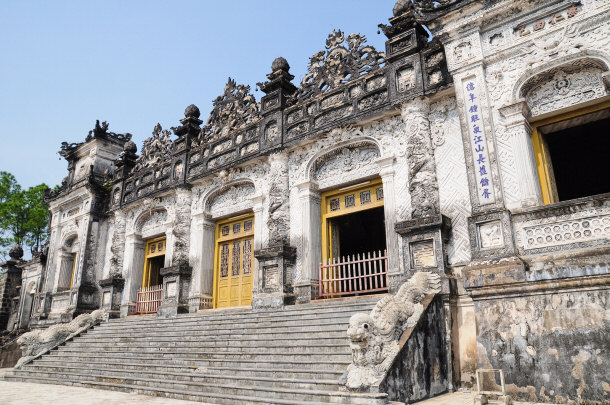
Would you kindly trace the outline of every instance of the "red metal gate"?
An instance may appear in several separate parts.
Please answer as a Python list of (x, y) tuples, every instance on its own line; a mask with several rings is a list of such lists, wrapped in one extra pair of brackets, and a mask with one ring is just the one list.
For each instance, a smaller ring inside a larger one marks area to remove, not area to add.
[(388, 281), (387, 277), (388, 269), (388, 263), (387, 252), (376, 251), (378, 252), (371, 252), (344, 257), (329, 259), (326, 264), (321, 263), (319, 269), (319, 297), (334, 297), (364, 293), (380, 292), (388, 290)]
[(136, 313), (139, 314), (145, 314), (156, 313), (161, 303), (162, 296), (163, 290), (163, 285), (154, 285), (156, 286), (145, 287), (138, 290), (137, 292)]

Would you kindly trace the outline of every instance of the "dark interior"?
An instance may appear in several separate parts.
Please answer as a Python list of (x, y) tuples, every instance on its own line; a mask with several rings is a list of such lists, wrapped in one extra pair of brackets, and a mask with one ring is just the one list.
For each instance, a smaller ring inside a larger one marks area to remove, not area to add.
[(385, 229), (384, 210), (383, 206), (342, 216), (332, 219), (333, 224), (339, 228), (340, 254), (342, 256), (361, 254), (375, 251), (379, 251), (383, 252), (386, 248)]
[(551, 159), (559, 201), (562, 201), (610, 192), (610, 117), (600, 120), (546, 134), (545, 139)]
[(149, 259), (150, 263), (150, 276), (149, 281), (150, 279), (149, 286), (161, 285), (162, 280), (160, 274), (160, 269), (164, 267), (164, 255), (156, 257)]

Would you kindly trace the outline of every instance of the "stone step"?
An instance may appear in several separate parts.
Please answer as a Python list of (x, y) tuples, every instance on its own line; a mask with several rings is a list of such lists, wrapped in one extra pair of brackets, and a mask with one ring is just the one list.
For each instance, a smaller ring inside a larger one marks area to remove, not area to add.
[(250, 336), (254, 336), (260, 340), (265, 340), (269, 338), (278, 338), (291, 339), (295, 337), (310, 339), (318, 339), (322, 340), (327, 337), (336, 338), (345, 338), (347, 329), (323, 331), (291, 330), (284, 330), (250, 331), (232, 331), (228, 332), (212, 331), (208, 333), (197, 331), (168, 331), (161, 329), (157, 331), (138, 331), (126, 332), (122, 334), (117, 332), (92, 334), (89, 336), (94, 336), (119, 337), (123, 336), (132, 337), (149, 337), (152, 339), (158, 337), (167, 337), (171, 336), (179, 339), (190, 332), (194, 335), (207, 339), (214, 339), (240, 338)]
[(255, 405), (263, 404), (274, 405), (310, 405), (331, 404), (327, 402), (319, 402), (284, 400), (260, 397), (238, 396), (224, 394), (202, 393), (195, 393), (182, 390), (171, 390), (162, 388), (144, 387), (136, 385), (98, 382), (91, 381), (83, 382), (76, 382), (38, 377), (34, 379), (20, 376), (7, 376), (6, 379), (10, 381), (42, 383), (51, 384), (75, 386), (98, 389), (102, 389), (162, 397), (170, 399), (176, 399), (218, 404), (223, 404), (230, 405), (234, 404)]
[(358, 312), (348, 312), (346, 313), (341, 313), (319, 314), (280, 320), (280, 319), (267, 320), (265, 319), (235, 319), (211, 320), (197, 319), (185, 320), (181, 322), (161, 322), (154, 319), (150, 319), (145, 322), (133, 323), (104, 323), (104, 329), (109, 330), (129, 330), (143, 328), (161, 328), (171, 327), (183, 329), (203, 329), (212, 327), (217, 328), (223, 328), (239, 326), (242, 327), (257, 327), (262, 325), (272, 327), (285, 327), (305, 325), (332, 325), (338, 323), (347, 324), (351, 316)]
[(348, 325), (348, 321), (331, 323), (304, 322), (300, 325), (291, 326), (273, 325), (268, 325), (264, 323), (256, 324), (252, 324), (245, 326), (239, 324), (233, 325), (227, 325), (220, 327), (216, 325), (204, 325), (195, 327), (181, 326), (166, 326), (152, 325), (140, 326), (136, 328), (128, 327), (119, 329), (115, 328), (101, 328), (91, 331), (93, 335), (107, 334), (114, 333), (114, 334), (134, 331), (155, 333), (160, 332), (177, 332), (192, 331), (205, 334), (220, 333), (266, 333), (279, 330), (289, 332), (317, 332), (328, 331), (347, 330)]
[[(344, 345), (349, 341), (345, 330), (344, 336), (330, 338), (325, 335), (322, 339), (317, 335), (310, 338), (301, 339), (297, 337), (293, 339), (277, 338), (260, 339), (256, 335), (244, 336), (233, 338), (229, 336), (221, 340), (203, 339), (196, 334), (182, 335), (178, 341), (176, 336), (151, 336), (147, 335), (137, 336), (114, 336), (92, 335), (88, 333), (74, 337), (71, 344), (92, 344), (96, 343), (103, 344), (123, 344), (127, 345), (144, 344), (153, 345), (157, 344), (162, 345), (171, 343), (176, 344), (200, 344), (211, 345), (217, 347), (228, 346), (251, 346), (250, 342), (256, 342), (257, 347), (300, 346), (306, 345), (310, 346), (331, 345)], [(239, 345), (239, 343), (244, 343), (243, 345)]]
[(286, 361), (292, 359), (296, 361), (313, 362), (317, 362), (325, 359), (330, 361), (335, 360), (351, 360), (351, 353), (347, 352), (311, 353), (304, 353), (300, 352), (292, 353), (277, 353), (262, 351), (254, 352), (250, 351), (242, 352), (218, 352), (210, 350), (203, 350), (197, 351), (186, 349), (175, 348), (165, 350), (152, 348), (147, 350), (105, 350), (93, 351), (85, 349), (73, 349), (67, 348), (64, 350), (52, 352), (51, 356), (65, 357), (70, 356), (86, 356), (92, 353), (111, 355), (133, 355), (162, 355), (166, 357), (170, 357), (177, 356), (197, 360), (201, 359), (218, 360), (253, 360)]
[[(90, 388), (114, 390), (123, 392), (157, 396), (174, 399), (180, 399), (210, 403), (232, 405), (236, 404), (245, 405), (257, 405), (261, 404), (272, 405), (324, 405), (333, 403), (366, 405), (383, 404), (387, 399), (387, 394), (354, 394), (332, 393), (335, 397), (339, 396), (343, 397), (341, 402), (311, 401), (301, 401), (293, 399), (284, 399), (260, 397), (230, 395), (226, 394), (204, 393), (197, 393), (181, 390), (170, 390), (161, 388), (122, 384), (98, 382), (74, 382), (40, 378), (35, 380), (19, 377), (11, 377), (10, 379), (17, 381), (78, 386)], [(389, 403), (392, 405), (399, 405), (395, 403)]]
[[(231, 373), (217, 373), (206, 371), (199, 371), (203, 369), (183, 369), (179, 371), (161, 371), (149, 370), (142, 366), (137, 372), (118, 370), (106, 366), (96, 368), (94, 372), (96, 376), (108, 378), (134, 378), (157, 379), (161, 378), (177, 382), (196, 382), (212, 384), (222, 384), (228, 381), (242, 385), (253, 384), (259, 386), (306, 389), (327, 390), (338, 390), (338, 379), (304, 378), (276, 377), (246, 376), (238, 376)], [(55, 378), (51, 374), (91, 375), (91, 368), (86, 364), (78, 366), (67, 366), (29, 365), (19, 372), (28, 373), (49, 374), (44, 378)]]
[(112, 320), (97, 326), (29, 364), (6, 375), (8, 380), (62, 384), (109, 389), (219, 404), (298, 404), (307, 405), (333, 403), (373, 405), (386, 403), (387, 394), (352, 394), (339, 391), (338, 380), (351, 362), (351, 352), (346, 334), (349, 318), (356, 312), (369, 312), (382, 295), (338, 300), (330, 300), (265, 312), (248, 309), (212, 310), (165, 319), (154, 316), (136, 316)]
[(351, 354), (349, 347), (345, 343), (341, 344), (331, 344), (291, 345), (287, 341), (285, 345), (263, 346), (243, 346), (235, 345), (211, 346), (201, 341), (181, 342), (177, 341), (169, 342), (146, 341), (126, 342), (105, 342), (93, 341), (85, 342), (80, 341), (74, 342), (67, 346), (62, 346), (58, 348), (57, 352), (76, 351), (99, 352), (99, 351), (110, 352), (169, 352), (173, 350), (188, 350), (195, 353), (200, 353), (212, 351), (215, 353), (223, 353), (278, 354)]
[(210, 322), (198, 319), (186, 322), (179, 322), (174, 323), (158, 322), (153, 319), (145, 322), (130, 324), (123, 323), (117, 324), (108, 323), (103, 325), (105, 330), (130, 330), (144, 328), (163, 328), (170, 327), (182, 329), (221, 329), (237, 326), (247, 328), (255, 328), (263, 326), (268, 327), (292, 327), (304, 325), (332, 325), (341, 324), (348, 325), (352, 313), (345, 313), (310, 316), (286, 320), (258, 320), (246, 319), (237, 321), (235, 320), (226, 320)]
[(161, 388), (165, 390), (180, 390), (190, 392), (210, 394), (217, 394), (252, 397), (264, 397), (274, 399), (292, 399), (302, 401), (322, 401), (327, 402), (329, 395), (334, 390), (323, 390), (311, 389), (271, 387), (248, 384), (241, 385), (229, 379), (223, 383), (210, 383), (191, 381), (175, 381), (164, 378), (145, 378), (137, 376), (114, 377), (107, 377), (96, 372), (90, 372), (86, 374), (69, 373), (65, 372), (60, 373), (25, 371), (15, 371), (15, 377), (21, 376), (27, 379), (53, 379), (58, 381), (65, 380), (72, 382), (101, 382), (119, 385), (128, 385), (152, 388)]
[[(213, 373), (234, 375), (239, 376), (258, 376), (272, 378), (276, 377), (306, 379), (317, 378), (331, 380), (338, 380), (345, 370), (338, 370), (334, 371), (321, 368), (315, 369), (308, 369), (306, 368), (298, 369), (251, 367), (208, 367), (204, 369)], [(165, 363), (159, 365), (149, 364), (144, 365), (140, 362), (130, 362), (119, 359), (115, 360), (107, 358), (105, 362), (93, 363), (87, 362), (86, 366), (89, 370), (93, 364), (100, 367), (110, 367), (117, 370), (134, 371), (141, 370), (144, 366), (147, 370), (163, 372), (167, 371), (172, 372), (182, 372), (186, 370), (193, 372), (199, 368), (194, 366), (176, 365)], [(83, 367), (83, 361), (70, 361), (53, 359), (55, 358), (46, 356), (25, 367), (61, 367), (65, 366), (72, 367)]]
[(259, 359), (255, 360), (247, 359), (236, 359), (220, 358), (214, 359), (196, 358), (186, 355), (157, 353), (154, 357), (148, 354), (143, 354), (139, 355), (135, 354), (115, 353), (91, 353), (85, 356), (81, 353), (69, 354), (53, 352), (47, 358), (51, 357), (59, 361), (80, 361), (89, 363), (104, 364), (107, 359), (119, 359), (146, 364), (162, 365), (168, 362), (172, 364), (201, 367), (216, 367), (220, 366), (229, 367), (251, 367), (258, 364), (263, 366), (293, 369), (304, 368), (317, 368), (322, 367), (329, 370), (338, 371), (344, 371), (350, 363), (351, 358), (347, 357), (343, 360), (318, 360), (314, 363), (306, 360), (281, 360)]
[(286, 320), (294, 318), (300, 318), (304, 316), (317, 315), (323, 316), (329, 314), (334, 314), (362, 312), (366, 312), (373, 308), (377, 301), (384, 296), (380, 295), (372, 299), (358, 299), (351, 303), (342, 305), (334, 306), (326, 304), (317, 306), (299, 305), (286, 307), (282, 310), (259, 312), (248, 309), (239, 310), (223, 309), (210, 310), (193, 314), (184, 314), (174, 318), (159, 318), (154, 315), (142, 315), (130, 316), (125, 318), (111, 319), (108, 325), (131, 324), (145, 323), (153, 320), (160, 323), (174, 323), (189, 322), (199, 320), (206, 322), (223, 321), (235, 321), (247, 319), (254, 320)]
[(76, 343), (94, 344), (98, 341), (100, 344), (109, 343), (115, 344), (117, 343), (136, 344), (142, 342), (156, 342), (160, 345), (169, 343), (188, 342), (204, 343), (209, 347), (224, 347), (229, 346), (252, 347), (304, 346), (311, 346), (318, 345), (322, 342), (329, 344), (341, 346), (349, 346), (349, 341), (346, 334), (339, 337), (329, 337), (325, 336), (321, 339), (318, 335), (308, 338), (300, 338), (298, 335), (288, 340), (284, 337), (274, 338), (266, 338), (262, 339), (257, 336), (240, 336), (234, 337), (228, 336), (221, 339), (214, 339), (207, 337), (204, 341), (197, 335), (182, 336), (178, 335), (174, 336), (151, 337), (147, 335), (131, 337), (123, 336), (113, 336), (93, 337), (89, 334), (85, 334), (74, 338), (71, 344)]

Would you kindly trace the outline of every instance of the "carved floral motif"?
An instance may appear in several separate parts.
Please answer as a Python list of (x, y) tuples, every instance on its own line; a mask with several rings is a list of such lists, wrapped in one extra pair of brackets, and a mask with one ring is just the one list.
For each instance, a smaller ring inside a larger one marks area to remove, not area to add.
[(233, 79), (229, 78), (224, 90), (224, 94), (216, 98), (213, 103), (213, 108), (207, 121), (194, 145), (200, 145), (206, 142), (214, 140), (224, 136), (235, 130), (240, 129), (251, 123), (258, 121), (260, 118), (260, 107), (253, 95), (250, 92), (250, 86), (237, 84)]
[(157, 124), (154, 129), (151, 137), (147, 138), (144, 142), (141, 155), (138, 158), (132, 172), (137, 172), (143, 169), (155, 166), (159, 163), (170, 160), (173, 143), (170, 137), (171, 134), (169, 130), (163, 130), (160, 124)]
[(344, 32), (333, 30), (326, 42), (326, 51), (322, 50), (311, 56), (308, 68), (308, 72), (303, 79), (293, 101), (299, 101), (324, 92), (372, 71), (379, 69), (384, 62), (385, 55), (381, 52), (377, 52), (374, 47), (365, 45), (366, 37), (359, 34), (350, 34), (345, 39)]
[(606, 91), (601, 77), (602, 69), (597, 67), (589, 67), (588, 69), (580, 70), (571, 73), (563, 70), (559, 70), (554, 73), (553, 77), (533, 88), (525, 96), (533, 116), (539, 115), (597, 98), (602, 97), (606, 95)]
[(250, 183), (246, 183), (244, 184), (238, 184), (230, 187), (219, 194), (211, 197), (208, 203), (208, 211), (214, 216), (222, 215), (224, 213), (229, 213), (237, 207), (241, 207), (244, 203), (248, 203), (247, 199), (254, 195), (255, 187)]

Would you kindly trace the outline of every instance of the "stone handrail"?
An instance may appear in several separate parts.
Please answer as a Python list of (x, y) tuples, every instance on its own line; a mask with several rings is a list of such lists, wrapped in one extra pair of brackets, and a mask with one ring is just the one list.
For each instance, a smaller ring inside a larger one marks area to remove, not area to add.
[(401, 286), (396, 294), (384, 297), (376, 305), (370, 314), (358, 313), (351, 317), (347, 333), (352, 351), (352, 362), (339, 381), (347, 390), (357, 392), (379, 392), (379, 388), (397, 357), (408, 341), (413, 330), (432, 301), (434, 297), (440, 290), (440, 275), (426, 272), (416, 272), (413, 277)]
[(107, 319), (107, 314), (106, 310), (100, 309), (88, 314), (83, 314), (66, 324), (58, 324), (42, 330), (36, 330), (23, 334), (17, 341), (21, 349), (22, 356), (17, 363), (14, 368), (18, 369), (36, 359), (56, 348), (62, 344)]

